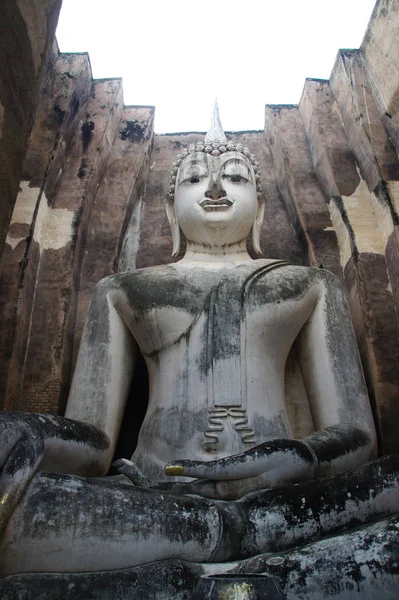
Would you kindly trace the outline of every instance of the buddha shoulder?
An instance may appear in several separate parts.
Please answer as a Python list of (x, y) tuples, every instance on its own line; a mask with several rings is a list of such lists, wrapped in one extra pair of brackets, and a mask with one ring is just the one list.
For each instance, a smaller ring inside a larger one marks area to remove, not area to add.
[(96, 292), (103, 294), (113, 294), (118, 293), (124, 296), (134, 311), (146, 312), (157, 307), (169, 307), (180, 308), (189, 312), (197, 312), (202, 305), (207, 294), (218, 283), (221, 273), (200, 271), (176, 269), (174, 265), (159, 265), (116, 274), (103, 279), (96, 285)]
[(286, 301), (299, 299), (308, 294), (320, 296), (326, 293), (331, 294), (342, 293), (341, 283), (335, 275), (330, 271), (314, 267), (310, 267), (294, 265), (284, 265), (258, 278), (251, 291), (252, 298), (257, 302), (265, 304), (274, 303), (280, 303)]

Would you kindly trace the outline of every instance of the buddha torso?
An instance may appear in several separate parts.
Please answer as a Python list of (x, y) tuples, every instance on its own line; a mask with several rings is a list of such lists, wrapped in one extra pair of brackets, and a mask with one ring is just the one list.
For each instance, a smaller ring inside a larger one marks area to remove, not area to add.
[[(284, 373), (287, 356), (300, 330), (313, 310), (317, 294), (317, 270), (282, 265), (255, 280), (246, 296), (242, 316), (246, 342), (239, 352), (238, 361), (245, 360), (245, 382), (235, 373), (223, 377), (223, 356), (211, 380), (206, 359), (209, 348), (209, 317), (204, 307), (210, 293), (227, 273), (234, 278), (234, 265), (199, 267), (178, 263), (171, 265), (144, 269), (112, 278), (122, 292), (119, 298), (127, 300), (128, 309), (120, 309), (127, 324), (145, 357), (149, 373), (150, 393), (148, 408), (140, 433), (133, 460), (151, 480), (165, 480), (164, 467), (166, 462), (184, 457), (189, 459), (208, 460), (236, 454), (269, 439), (293, 437), (286, 411), (284, 388)], [(241, 277), (275, 261), (258, 260), (239, 267)], [(232, 401), (221, 398), (225, 386), (232, 386)], [(228, 305), (216, 307), (220, 311), (230, 311)], [(223, 348), (217, 348), (219, 354), (223, 354)], [(234, 331), (233, 336), (238, 337), (239, 331)]]

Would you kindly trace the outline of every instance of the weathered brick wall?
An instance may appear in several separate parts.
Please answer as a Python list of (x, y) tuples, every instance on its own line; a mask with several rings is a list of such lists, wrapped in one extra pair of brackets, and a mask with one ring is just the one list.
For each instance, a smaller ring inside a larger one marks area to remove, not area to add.
[[(0, 353), (0, 367), (2, 374), (1, 401), (4, 407), (62, 413), (90, 295), (97, 280), (117, 270), (138, 268), (170, 261), (172, 244), (164, 209), (164, 199), (168, 189), (170, 164), (181, 148), (203, 137), (198, 133), (153, 136), (153, 109), (148, 107), (124, 107), (120, 80), (92, 81), (87, 54), (56, 56), (47, 76), (24, 165), (23, 176), (1, 265), (0, 325), (5, 334)], [(299, 106), (266, 106), (265, 131), (232, 133), (227, 137), (249, 146), (259, 159), (267, 205), (261, 240), (264, 256), (287, 259), (296, 264), (315, 265), (332, 270), (345, 284), (383, 450), (399, 451), (399, 377), (398, 373), (399, 239), (398, 221), (399, 203), (399, 48), (399, 0), (378, 0), (361, 49), (339, 52), (329, 81), (307, 80)]]
[(73, 348), (78, 345), (90, 293), (96, 281), (116, 270), (121, 246), (134, 206), (142, 192), (148, 168), (149, 153), (152, 143), (153, 107), (124, 107), (121, 79), (114, 79), (93, 81), (88, 54), (57, 54), (57, 56), (42, 88), (40, 101), (23, 168), (23, 175), (0, 266), (1, 288), (0, 319), (5, 338), (0, 350), (1, 400), (3, 408), (59, 413), (63, 410), (69, 387), (74, 359)]
[(5, 239), (18, 190), (23, 162), (37, 104), (39, 88), (47, 66), (51, 66), (51, 51), (62, 0), (0, 0), (0, 178), (0, 254), (2, 253)]

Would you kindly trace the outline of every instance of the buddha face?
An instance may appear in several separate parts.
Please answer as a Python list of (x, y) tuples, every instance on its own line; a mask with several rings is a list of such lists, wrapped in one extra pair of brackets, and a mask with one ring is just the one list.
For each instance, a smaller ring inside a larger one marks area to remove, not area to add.
[(177, 176), (174, 204), (174, 212), (183, 232), (188, 240), (199, 244), (225, 246), (245, 240), (258, 214), (258, 198), (254, 173), (251, 164), (242, 153), (232, 151), (216, 156), (200, 152), (189, 154), (180, 166)]

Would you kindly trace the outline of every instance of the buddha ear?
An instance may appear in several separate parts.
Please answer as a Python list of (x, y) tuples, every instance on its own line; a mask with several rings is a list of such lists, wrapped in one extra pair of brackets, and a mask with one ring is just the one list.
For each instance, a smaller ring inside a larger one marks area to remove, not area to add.
[(179, 224), (176, 217), (174, 209), (174, 202), (168, 193), (166, 203), (166, 212), (168, 220), (171, 229), (173, 244), (172, 257), (178, 256), (180, 249), (180, 229)]
[(258, 207), (257, 214), (252, 227), (252, 240), (253, 248), (256, 254), (261, 255), (262, 251), (260, 247), (260, 239), (261, 229), (264, 217), (265, 201), (264, 195), (262, 193), (258, 193)]

